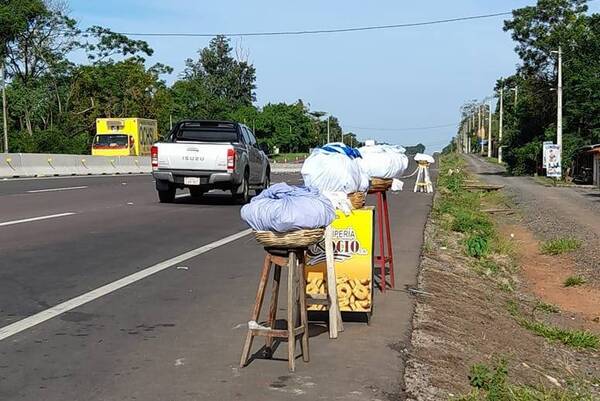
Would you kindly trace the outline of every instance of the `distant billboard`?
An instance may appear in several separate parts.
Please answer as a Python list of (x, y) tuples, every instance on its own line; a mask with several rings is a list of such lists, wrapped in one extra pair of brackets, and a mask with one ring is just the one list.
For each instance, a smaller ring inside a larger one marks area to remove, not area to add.
[(551, 141), (544, 141), (543, 144), (543, 168), (546, 169), (547, 169), (547, 156), (548, 146), (553, 145), (553, 142)]
[(546, 163), (547, 163), (546, 172), (547, 177), (553, 177), (558, 178), (562, 177), (561, 154), (561, 149), (559, 145), (551, 144), (547, 146)]

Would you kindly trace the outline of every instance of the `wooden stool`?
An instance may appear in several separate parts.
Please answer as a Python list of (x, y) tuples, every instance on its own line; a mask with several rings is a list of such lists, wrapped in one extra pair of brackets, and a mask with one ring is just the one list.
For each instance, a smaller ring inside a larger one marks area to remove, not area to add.
[(375, 257), (375, 267), (379, 268), (380, 276), (380, 291), (385, 292), (387, 285), (387, 276), (389, 273), (390, 283), (390, 288), (395, 288), (395, 283), (393, 253), (391, 234), (391, 230), (389, 218), (389, 212), (387, 198), (387, 191), (383, 190), (369, 190), (368, 194), (375, 194), (377, 198), (377, 208), (376, 210), (377, 218), (379, 250)]
[[(309, 362), (309, 353), (308, 342), (309, 336), (306, 303), (306, 282), (304, 274), (305, 254), (306, 248), (283, 249), (265, 248), (266, 254), (254, 306), (252, 312), (248, 330), (241, 357), (240, 368), (247, 364), (254, 336), (266, 336), (266, 351), (272, 355), (273, 338), (286, 338), (288, 342), (288, 365), (291, 372), (295, 371), (295, 360), (296, 340), (298, 336), (302, 334), (301, 347), (304, 362)], [(287, 305), (287, 326), (285, 330), (275, 329), (276, 316), (281, 275), (281, 268), (288, 266)], [(259, 326), (258, 321), (272, 264), (274, 268), (273, 283), (268, 319), (265, 326)], [(298, 314), (301, 320), (298, 326)]]
[(429, 164), (427, 161), (418, 161), (418, 172), (416, 182), (415, 180), (414, 192), (420, 192), (433, 193), (433, 186), (430, 177), (428, 168)]

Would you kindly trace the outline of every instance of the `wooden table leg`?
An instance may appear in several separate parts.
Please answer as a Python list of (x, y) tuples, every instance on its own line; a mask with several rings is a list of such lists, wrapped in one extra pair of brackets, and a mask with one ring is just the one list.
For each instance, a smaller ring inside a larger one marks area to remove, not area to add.
[[(274, 264), (274, 279), (272, 288), (271, 297), (268, 320), (267, 321), (267, 326), (273, 329), (275, 327), (277, 311), (279, 290), (280, 286), (281, 276), (281, 266)], [(266, 337), (266, 351), (270, 354), (272, 354), (273, 337)]]
[(337, 279), (335, 271), (335, 264), (333, 244), (333, 228), (329, 225), (325, 231), (326, 272), (326, 278), (329, 303), (328, 309), (329, 319), (329, 334), (330, 338), (334, 339), (338, 337), (338, 332), (343, 330), (343, 325), (337, 295)]
[(296, 318), (296, 284), (297, 262), (296, 254), (293, 251), (289, 253), (288, 260), (288, 282), (287, 317), (288, 347), (288, 367), (291, 372), (295, 372), (295, 345), (296, 339), (294, 331)]
[(389, 209), (387, 199), (387, 193), (383, 192), (382, 197), (383, 195), (384, 218), (386, 239), (386, 247), (387, 253), (384, 262), (384, 270), (385, 268), (385, 264), (388, 264), (390, 280), (390, 288), (395, 288), (394, 260), (393, 259), (393, 247), (392, 243), (390, 222), (389, 215)]
[[(251, 315), (251, 320), (258, 322), (260, 312), (264, 298), (266, 284), (268, 280), (271, 262), (270, 255), (266, 255), (260, 279), (255, 302)], [(246, 339), (244, 344), (240, 363), (240, 367), (245, 367), (252, 346), (253, 338), (252, 330), (248, 329)]]
[(298, 274), (300, 286), (298, 290), (299, 302), (300, 322), (304, 329), (302, 336), (301, 343), (303, 362), (309, 362), (309, 326), (307, 314), (306, 297), (306, 278), (304, 274), (305, 262), (305, 253), (303, 249), (302, 251), (297, 251), (301, 254), (299, 255)]

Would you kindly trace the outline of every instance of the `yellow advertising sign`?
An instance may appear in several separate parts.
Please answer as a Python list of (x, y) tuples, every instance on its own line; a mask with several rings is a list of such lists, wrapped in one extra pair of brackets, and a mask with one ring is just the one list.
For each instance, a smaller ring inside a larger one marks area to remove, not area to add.
[[(337, 292), (341, 311), (348, 312), (370, 312), (372, 308), (373, 272), (373, 237), (374, 207), (368, 207), (361, 209), (353, 210), (351, 215), (347, 216), (338, 210), (336, 220), (332, 223), (337, 284)], [(327, 293), (325, 245), (321, 242), (310, 247), (307, 253), (308, 258), (306, 264), (307, 294), (323, 294)], [(325, 310), (325, 305), (313, 305), (308, 310)]]

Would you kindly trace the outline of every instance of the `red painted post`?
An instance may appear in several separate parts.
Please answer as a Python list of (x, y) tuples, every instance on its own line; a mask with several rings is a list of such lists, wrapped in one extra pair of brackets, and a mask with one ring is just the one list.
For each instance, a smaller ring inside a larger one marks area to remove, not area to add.
[(387, 254), (385, 260), (386, 264), (388, 264), (390, 277), (390, 288), (395, 288), (394, 264), (393, 261), (393, 249), (391, 237), (391, 228), (389, 218), (389, 211), (387, 199), (387, 193), (383, 191), (383, 202), (385, 225), (386, 236), (387, 244)]

